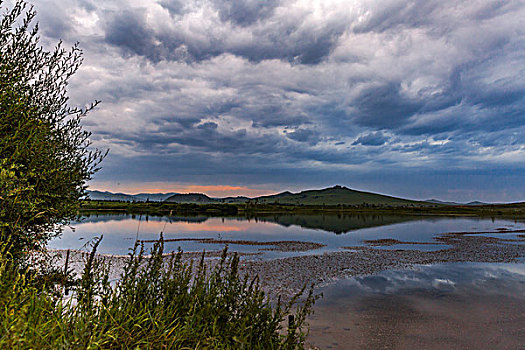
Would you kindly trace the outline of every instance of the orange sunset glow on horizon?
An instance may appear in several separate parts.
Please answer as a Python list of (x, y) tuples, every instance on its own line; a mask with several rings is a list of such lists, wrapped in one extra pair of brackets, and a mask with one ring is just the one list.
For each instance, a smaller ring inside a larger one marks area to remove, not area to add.
[(208, 185), (176, 184), (165, 182), (159, 182), (135, 184), (107, 183), (103, 182), (94, 184), (88, 189), (93, 190), (116, 192), (120, 192), (129, 194), (148, 193), (166, 193), (170, 192), (181, 193), (202, 193), (212, 197), (230, 197), (241, 196), (254, 197), (268, 195), (277, 193), (278, 191), (266, 189), (258, 189), (245, 186), (217, 185)]

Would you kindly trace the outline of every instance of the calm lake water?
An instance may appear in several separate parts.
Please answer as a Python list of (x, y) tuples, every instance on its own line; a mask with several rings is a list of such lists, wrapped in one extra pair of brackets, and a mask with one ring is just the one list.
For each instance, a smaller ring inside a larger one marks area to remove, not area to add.
[(360, 276), (341, 280), (321, 290), (325, 297), (316, 303), (315, 312), (309, 319), (310, 329), (309, 343), (324, 349), (523, 349), (525, 342), (525, 264), (481, 263), (450, 263), (446, 264), (416, 266), (411, 270), (386, 271), (370, 276)]
[[(278, 215), (254, 218), (228, 218), (199, 216), (185, 217), (173, 216), (169, 217), (118, 215), (91, 215), (73, 224), (62, 236), (51, 241), (48, 247), (54, 249), (85, 249), (86, 244), (102, 234), (104, 238), (99, 248), (100, 253), (126, 255), (136, 240), (155, 240), (162, 231), (165, 239), (204, 238), (222, 240), (245, 240), (261, 242), (284, 241), (299, 241), (320, 243), (327, 246), (321, 248), (304, 252), (290, 252), (268, 251), (268, 246), (257, 246), (241, 244), (229, 244), (230, 249), (245, 253), (260, 253), (256, 258), (263, 259), (284, 257), (305, 254), (319, 254), (341, 250), (345, 247), (365, 245), (363, 241), (390, 238), (406, 242), (418, 242), (427, 244), (397, 244), (386, 248), (393, 249), (412, 249), (429, 250), (442, 249), (446, 247), (433, 239), (437, 235), (449, 232), (499, 232), (484, 235), (508, 238), (516, 238), (516, 234), (508, 231), (525, 229), (525, 223), (507, 220), (471, 218), (415, 217), (404, 216), (340, 215)], [(185, 251), (220, 250), (225, 246), (220, 243), (204, 243), (193, 241), (166, 242), (167, 251), (176, 250), (180, 247)]]
[[(451, 263), (433, 265), (415, 266), (411, 269), (385, 271), (369, 276), (359, 276), (339, 280), (318, 290), (325, 296), (315, 304), (315, 314), (309, 318), (310, 328), (309, 344), (325, 349), (467, 349), (522, 349), (525, 341), (525, 264)], [(417, 242), (426, 244), (401, 244), (375, 248), (432, 250), (447, 248), (434, 239), (438, 235), (451, 232), (466, 232), (492, 237), (516, 239), (519, 233), (510, 231), (525, 230), (525, 223), (510, 220), (467, 218), (349, 215), (278, 215), (246, 219), (197, 216), (189, 217), (163, 217), (120, 215), (91, 215), (72, 225), (62, 236), (51, 241), (49, 247), (55, 249), (89, 249), (85, 246), (96, 237), (105, 235), (98, 252), (109, 254), (127, 254), (136, 240), (154, 240), (163, 232), (165, 239), (197, 239), (238, 240), (264, 242), (297, 241), (322, 243), (325, 247), (304, 252), (284, 252), (263, 250), (269, 247), (230, 243), (231, 250), (247, 253), (258, 253), (253, 259), (266, 259), (340, 251), (345, 247), (366, 245), (364, 241), (390, 238), (405, 242)], [(166, 250), (177, 250), (179, 246), (185, 251), (220, 250), (225, 246), (220, 243), (209, 244), (190, 241), (166, 242)]]

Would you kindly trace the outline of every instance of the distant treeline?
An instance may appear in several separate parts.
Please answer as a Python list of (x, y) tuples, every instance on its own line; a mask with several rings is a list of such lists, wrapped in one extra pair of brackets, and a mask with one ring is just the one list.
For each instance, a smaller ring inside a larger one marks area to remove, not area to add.
[(347, 205), (343, 204), (333, 205), (319, 205), (267, 203), (261, 204), (250, 202), (239, 204), (206, 204), (184, 203), (154, 202), (97, 201), (87, 200), (82, 202), (81, 214), (87, 214), (91, 212), (110, 211), (134, 214), (167, 215), (169, 212), (188, 215), (197, 214), (203, 214), (211, 216), (234, 216), (238, 215), (247, 216), (263, 213), (317, 213), (321, 212), (332, 213), (344, 212), (359, 213), (384, 213), (398, 215), (432, 215), (496, 217), (525, 218), (525, 203), (505, 204), (495, 204), (475, 206), (459, 205), (455, 206), (449, 205), (419, 205), (415, 204), (397, 205), (372, 204), (364, 203), (356, 205)]

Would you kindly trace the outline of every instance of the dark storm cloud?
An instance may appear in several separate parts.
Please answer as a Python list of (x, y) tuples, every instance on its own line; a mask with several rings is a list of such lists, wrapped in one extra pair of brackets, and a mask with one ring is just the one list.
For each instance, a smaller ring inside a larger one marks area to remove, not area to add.
[(256, 29), (252, 33), (255, 37), (252, 43), (245, 45), (233, 46), (228, 52), (245, 57), (252, 61), (257, 62), (264, 59), (282, 59), (293, 63), (304, 64), (317, 64), (327, 57), (336, 46), (339, 38), (345, 31), (348, 24), (342, 19), (337, 18), (321, 25), (322, 26), (309, 28), (305, 26), (304, 19), (299, 17), (293, 20), (288, 20), (281, 23), (274, 23), (270, 26), (263, 27), (263, 29)]
[(234, 1), (228, 0), (215, 0), (214, 4), (217, 8), (219, 12), (219, 15), (222, 21), (230, 21), (236, 25), (245, 26), (251, 25), (260, 20), (263, 20), (272, 16), (274, 9), (280, 4), (280, 0), (238, 0)]
[(312, 130), (306, 129), (298, 129), (291, 132), (286, 133), (286, 136), (291, 139), (300, 142), (308, 142), (313, 145), (317, 143), (318, 139), (318, 135)]
[(178, 123), (165, 124), (161, 129), (147, 133), (114, 133), (113, 136), (137, 150), (149, 152), (154, 151), (160, 154), (168, 154), (178, 152), (178, 146), (190, 147), (195, 150), (212, 153), (236, 154), (240, 152), (247, 155), (258, 153), (262, 153), (273, 154), (279, 152), (284, 145), (279, 138), (266, 136), (264, 137), (249, 135), (245, 129), (240, 129), (233, 132), (223, 133), (217, 130), (219, 126), (211, 121), (206, 123), (184, 127)]
[(133, 54), (147, 56), (156, 61), (160, 60), (158, 49), (154, 42), (155, 38), (153, 33), (147, 26), (144, 10), (137, 9), (135, 10), (125, 10), (114, 14), (109, 18), (106, 30), (105, 40), (110, 44), (123, 48), (124, 52), (128, 54)]
[(354, 145), (375, 146), (380, 146), (385, 144), (389, 139), (389, 137), (381, 132), (374, 132), (359, 137), (353, 144)]
[[(516, 167), (517, 162), (525, 162), (525, 34), (522, 22), (525, 15), (525, 5), (520, 1), (473, 0), (468, 2), (399, 0), (317, 1), (274, 0), (263, 1), (189, 0), (130, 1), (44, 0), (36, 4), (44, 42), (52, 45), (60, 37), (70, 44), (78, 40), (85, 51), (85, 62), (70, 86), (71, 101), (81, 106), (96, 98), (104, 102), (85, 120), (98, 147), (112, 149), (102, 176), (117, 177), (118, 167), (111, 165), (112, 159), (149, 160), (147, 169), (129, 169), (129, 176), (141, 171), (165, 173), (176, 179), (192, 179), (202, 172), (224, 179), (234, 178), (263, 184), (272, 178), (291, 183), (298, 177), (309, 183), (350, 179), (365, 184), (357, 175), (376, 169), (399, 171), (400, 190), (404, 171), (416, 169), (427, 177), (432, 169), (445, 169), (465, 177), (464, 169), (494, 170), (494, 176), (508, 176), (495, 170)], [(381, 190), (381, 186), (367, 183), (368, 188)], [(370, 179), (383, 183), (384, 179), (370, 175)]]
[(356, 111), (352, 116), (358, 124), (368, 127), (393, 129), (405, 124), (408, 119), (423, 107), (423, 102), (406, 98), (400, 94), (400, 84), (392, 83), (383, 85), (369, 88), (364, 91), (353, 101), (353, 105)]
[(185, 11), (184, 1), (176, 0), (163, 0), (158, 3), (164, 8), (167, 9), (172, 16), (179, 15), (183, 14)]
[[(133, 54), (145, 57), (154, 62), (165, 60), (192, 62), (205, 60), (228, 53), (243, 57), (255, 62), (267, 59), (280, 59), (299, 64), (317, 64), (327, 57), (337, 44), (337, 40), (344, 32), (348, 24), (340, 17), (318, 26), (308, 26), (303, 15), (279, 19), (274, 19), (262, 25), (255, 25), (260, 21), (270, 18), (279, 1), (227, 1), (215, 0), (212, 5), (218, 9), (217, 23), (207, 28), (202, 28), (203, 33), (197, 33), (176, 25), (184, 19), (172, 17), (167, 20), (166, 26), (158, 26), (158, 23), (148, 23), (144, 9), (137, 8), (119, 9), (109, 16), (105, 29), (105, 38), (107, 43), (120, 48), (127, 54)], [(183, 15), (190, 11), (179, 2), (163, 1), (159, 4), (171, 14)], [(230, 39), (239, 30), (243, 30), (251, 39), (235, 41)], [(231, 33), (217, 32), (216, 27), (225, 26), (226, 22), (232, 25)]]

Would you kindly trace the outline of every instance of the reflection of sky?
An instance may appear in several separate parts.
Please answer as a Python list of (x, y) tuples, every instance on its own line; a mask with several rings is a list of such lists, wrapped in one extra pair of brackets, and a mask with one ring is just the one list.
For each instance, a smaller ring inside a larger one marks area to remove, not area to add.
[(525, 299), (525, 264), (521, 263), (516, 264), (492, 263), (448, 263), (433, 265), (422, 265), (406, 270), (393, 270), (385, 271), (375, 275), (354, 277), (340, 280), (322, 290), (325, 297), (324, 303), (337, 303), (343, 299), (347, 300), (365, 295), (410, 295), (420, 293), (433, 293), (438, 296), (452, 293), (456, 294), (483, 295), (506, 295)]
[[(110, 254), (127, 254), (137, 237), (141, 240), (157, 239), (162, 231), (165, 239), (192, 238), (209, 238), (233, 240), (248, 240), (264, 242), (270, 241), (291, 240), (325, 243), (326, 247), (308, 252), (285, 253), (279, 252), (265, 252), (264, 257), (270, 258), (295, 255), (318, 253), (340, 250), (346, 246), (363, 245), (363, 240), (390, 238), (404, 241), (428, 243), (433, 241), (434, 236), (441, 233), (464, 231), (493, 231), (497, 228), (521, 229), (525, 228), (525, 224), (509, 221), (472, 218), (427, 218), (419, 220), (355, 230), (339, 235), (320, 229), (311, 229), (295, 225), (283, 226), (273, 222), (235, 218), (214, 218), (196, 217), (167, 219), (159, 217), (146, 217), (124, 215), (118, 216), (105, 216), (91, 217), (73, 225), (74, 229), (66, 229), (62, 236), (50, 242), (49, 247), (53, 249), (80, 249), (87, 242), (97, 236), (105, 235), (98, 252)], [(223, 248), (224, 244), (206, 244), (195, 242), (166, 242), (166, 250), (177, 250), (179, 246), (186, 251), (218, 250)], [(401, 249), (418, 249), (425, 250), (442, 249), (443, 245), (434, 244), (430, 245), (394, 245), (389, 248)], [(242, 252), (256, 252), (265, 247), (238, 245), (230, 245), (231, 249)]]

